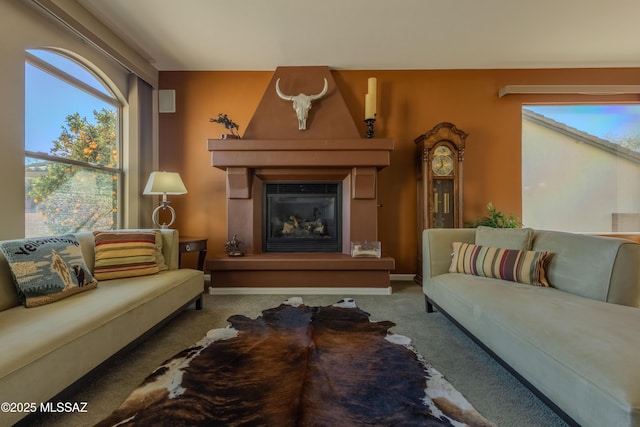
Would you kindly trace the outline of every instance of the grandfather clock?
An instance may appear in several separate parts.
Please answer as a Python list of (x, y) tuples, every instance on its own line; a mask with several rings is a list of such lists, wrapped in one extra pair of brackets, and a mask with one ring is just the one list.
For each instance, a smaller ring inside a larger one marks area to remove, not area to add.
[(465, 140), (468, 135), (451, 123), (443, 122), (438, 124), (431, 130), (415, 139), (417, 160), (417, 259), (418, 263), (416, 275), (414, 281), (422, 285), (422, 233), (425, 228), (455, 228), (463, 226), (462, 213), (462, 189), (463, 167)]

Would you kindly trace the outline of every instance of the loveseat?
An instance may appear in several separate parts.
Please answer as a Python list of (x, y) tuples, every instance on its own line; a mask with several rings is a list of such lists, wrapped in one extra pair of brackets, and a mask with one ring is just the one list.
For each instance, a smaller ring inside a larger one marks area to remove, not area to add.
[[(623, 239), (532, 229), (502, 230), (481, 227), (477, 229), (431, 229), (423, 231), (423, 289), (428, 312), (435, 307), (468, 333), (484, 348), (570, 423), (585, 426), (640, 426), (640, 244)], [(536, 257), (540, 264), (529, 263)], [(510, 268), (496, 268), (499, 263)], [(513, 274), (511, 270), (520, 270), (520, 274)], [(495, 247), (511, 251), (496, 251)]]
[[(146, 333), (183, 308), (195, 302), (196, 308), (201, 307), (204, 284), (203, 272), (191, 269), (180, 269), (178, 265), (178, 231), (164, 230), (136, 230), (143, 234), (152, 233), (155, 239), (154, 266), (144, 265), (144, 271), (132, 272), (133, 277), (127, 277), (126, 268), (111, 266), (105, 277), (119, 276), (119, 278), (97, 280), (97, 287), (33, 307), (25, 308), (25, 301), (19, 297), (7, 257), (0, 250), (0, 398), (3, 406), (0, 415), (0, 425), (11, 425), (45, 405), (55, 402), (60, 393), (115, 354), (136, 342)], [(88, 271), (94, 274), (96, 269), (96, 235), (87, 232), (54, 239), (31, 239), (31, 243), (20, 245), (22, 241), (3, 241), (0, 245), (18, 244), (16, 252), (28, 253), (42, 243), (53, 241), (71, 241), (75, 237)], [(90, 274), (83, 271), (81, 285), (96, 282), (87, 280)], [(133, 230), (121, 230), (118, 239)]]

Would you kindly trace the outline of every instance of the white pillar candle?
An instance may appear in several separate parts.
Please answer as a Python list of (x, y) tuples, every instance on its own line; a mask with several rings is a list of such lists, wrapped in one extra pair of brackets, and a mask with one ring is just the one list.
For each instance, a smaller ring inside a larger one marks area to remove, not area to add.
[(377, 112), (376, 108), (377, 100), (377, 78), (372, 77), (368, 79), (368, 92), (365, 98), (365, 119), (374, 119)]
[(368, 78), (368, 92), (374, 99), (376, 98), (377, 90), (377, 78), (373, 77), (369, 77), (371, 78)]
[(374, 118), (375, 113), (375, 109), (372, 103), (371, 102), (371, 98), (370, 94), (367, 93), (365, 96), (365, 119), (369, 119)]
[(377, 112), (377, 78), (368, 78), (368, 92), (370, 96), (374, 117)]

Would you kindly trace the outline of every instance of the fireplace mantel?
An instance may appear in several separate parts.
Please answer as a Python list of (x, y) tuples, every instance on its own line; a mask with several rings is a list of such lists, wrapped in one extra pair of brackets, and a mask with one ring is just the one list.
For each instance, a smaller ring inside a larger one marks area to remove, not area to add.
[(383, 139), (312, 140), (275, 140), (209, 139), (207, 143), (211, 156), (212, 166), (225, 170), (230, 167), (253, 168), (278, 167), (330, 167), (334, 168), (355, 167), (374, 167), (379, 170), (390, 165), (390, 154), (394, 147), (393, 140)]
[(390, 155), (394, 147), (393, 140), (381, 139), (315, 140), (245, 140), (241, 139), (223, 140), (209, 139), (207, 143), (212, 165), (227, 172), (227, 189), (229, 199), (251, 199), (253, 176), (257, 175), (264, 178), (279, 179), (297, 174), (299, 179), (312, 176), (316, 179), (343, 179), (347, 174), (351, 176), (354, 198), (375, 198), (377, 171), (390, 165)]

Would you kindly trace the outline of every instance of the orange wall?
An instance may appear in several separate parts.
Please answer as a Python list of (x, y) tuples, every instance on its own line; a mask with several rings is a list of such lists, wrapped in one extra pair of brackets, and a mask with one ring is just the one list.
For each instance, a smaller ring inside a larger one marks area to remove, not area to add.
[[(364, 96), (367, 91), (367, 77), (377, 77), (379, 100), (376, 136), (393, 139), (395, 143), (390, 166), (379, 174), (379, 233), (384, 255), (394, 257), (396, 261), (396, 273), (414, 273), (416, 269), (416, 184), (414, 139), (442, 121), (452, 122), (460, 129), (468, 133), (464, 164), (464, 203), (463, 216), (466, 221), (483, 214), (488, 201), (507, 213), (521, 214), (521, 109), (523, 103), (547, 102), (640, 102), (638, 95), (595, 96), (575, 95), (509, 95), (498, 99), (497, 92), (501, 86), (519, 84), (640, 84), (640, 69), (495, 70), (341, 71), (332, 72), (354, 120), (360, 125), (364, 137)], [(252, 116), (271, 78), (272, 71), (230, 72), (160, 72), (160, 89), (176, 89), (176, 113), (159, 114), (160, 169), (180, 172), (189, 194), (170, 197), (177, 212), (176, 228), (184, 235), (208, 237), (210, 254), (223, 253), (226, 234), (225, 172), (211, 166), (205, 140), (227, 133), (223, 126), (208, 121), (223, 112), (240, 125), (241, 134)]]

